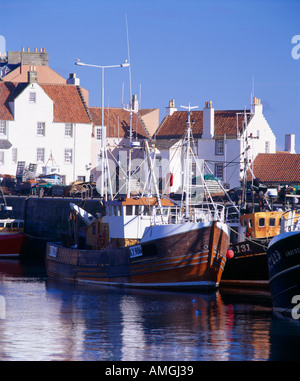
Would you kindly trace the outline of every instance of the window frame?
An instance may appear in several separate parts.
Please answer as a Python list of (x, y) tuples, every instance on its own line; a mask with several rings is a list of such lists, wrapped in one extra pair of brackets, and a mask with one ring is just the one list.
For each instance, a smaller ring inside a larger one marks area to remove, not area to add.
[[(67, 164), (72, 164), (73, 162), (73, 152), (72, 148), (65, 148), (64, 151), (64, 163)], [(69, 157), (70, 159), (67, 158)]]
[(42, 137), (44, 137), (45, 136), (46, 124), (45, 122), (37, 122), (37, 136)]

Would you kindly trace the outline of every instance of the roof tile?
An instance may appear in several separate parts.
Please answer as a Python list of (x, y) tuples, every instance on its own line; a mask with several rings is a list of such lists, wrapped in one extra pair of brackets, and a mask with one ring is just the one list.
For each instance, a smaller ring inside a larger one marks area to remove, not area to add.
[[(228, 136), (237, 136), (237, 120), (239, 130), (241, 130), (243, 126), (244, 116), (244, 110), (225, 110), (223, 111), (215, 110), (214, 115), (215, 135), (223, 136), (225, 134)], [(159, 138), (180, 137), (184, 134), (188, 117), (188, 111), (176, 111), (170, 116), (165, 117), (158, 130), (156, 136)], [(192, 131), (195, 136), (201, 136), (203, 132), (203, 111), (191, 111)], [(248, 124), (251, 117), (248, 116)], [(249, 113), (248, 109), (245, 113)]]
[(255, 177), (259, 178), (261, 182), (288, 183), (300, 183), (300, 154), (293, 154), (286, 152), (277, 153), (271, 154), (263, 153), (265, 154), (258, 154), (254, 161), (253, 166), (253, 170)]
[[(108, 108), (104, 108), (104, 124), (107, 128), (107, 137), (113, 137), (128, 138), (130, 130), (130, 112), (121, 108), (106, 107)], [(143, 138), (148, 138), (148, 135), (139, 117), (136, 113), (132, 113), (132, 137)], [(102, 107), (89, 107), (89, 110), (92, 117), (93, 123), (97, 126), (101, 126), (102, 122)]]
[(13, 116), (9, 109), (8, 102), (9, 98), (11, 94), (15, 88), (15, 84), (14, 84), (10, 82), (0, 82), (0, 120), (13, 120)]

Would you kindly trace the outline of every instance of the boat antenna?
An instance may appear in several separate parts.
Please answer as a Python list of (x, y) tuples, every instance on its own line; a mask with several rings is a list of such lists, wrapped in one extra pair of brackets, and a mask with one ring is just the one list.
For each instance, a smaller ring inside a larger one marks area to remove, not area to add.
[[(254, 95), (254, 76), (252, 76), (252, 89), (251, 93), (250, 106), (251, 104), (252, 106)], [(253, 107), (251, 106), (251, 113), (253, 113)]]
[(128, 56), (129, 70), (129, 78), (130, 96), (130, 103), (132, 99), (132, 93), (131, 76), (131, 62), (130, 55), (129, 38), (128, 27), (127, 14), (125, 14), (126, 23), (126, 27), (127, 45)]

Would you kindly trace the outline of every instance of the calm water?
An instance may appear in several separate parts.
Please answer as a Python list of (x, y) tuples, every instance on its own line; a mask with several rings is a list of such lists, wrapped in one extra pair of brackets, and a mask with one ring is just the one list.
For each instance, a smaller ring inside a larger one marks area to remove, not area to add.
[(0, 360), (14, 361), (21, 360), (39, 361), (44, 360), (156, 361), (163, 361), (250, 360), (300, 360), (300, 321), (276, 318), (272, 312), (269, 295), (265, 294), (238, 294), (220, 291), (211, 294), (126, 290), (115, 288), (91, 287), (70, 284), (48, 280), (42, 267), (23, 266), (17, 261), (2, 261), (0, 263)]

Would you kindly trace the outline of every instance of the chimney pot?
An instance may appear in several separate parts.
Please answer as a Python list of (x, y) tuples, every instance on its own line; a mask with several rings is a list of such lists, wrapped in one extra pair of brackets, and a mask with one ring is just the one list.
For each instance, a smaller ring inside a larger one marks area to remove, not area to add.
[(205, 107), (203, 110), (203, 131), (202, 138), (205, 139), (212, 139), (214, 135), (214, 109), (212, 106), (212, 101), (208, 101), (210, 102), (205, 102)]
[(170, 102), (169, 100), (169, 105), (170, 106), (166, 107), (166, 114), (167, 116), (171, 116), (176, 110), (177, 112), (177, 108), (175, 106), (175, 101), (173, 98)]
[(293, 134), (286, 134), (285, 137), (285, 151), (290, 153), (292, 154), (296, 153), (295, 150), (295, 135)]

